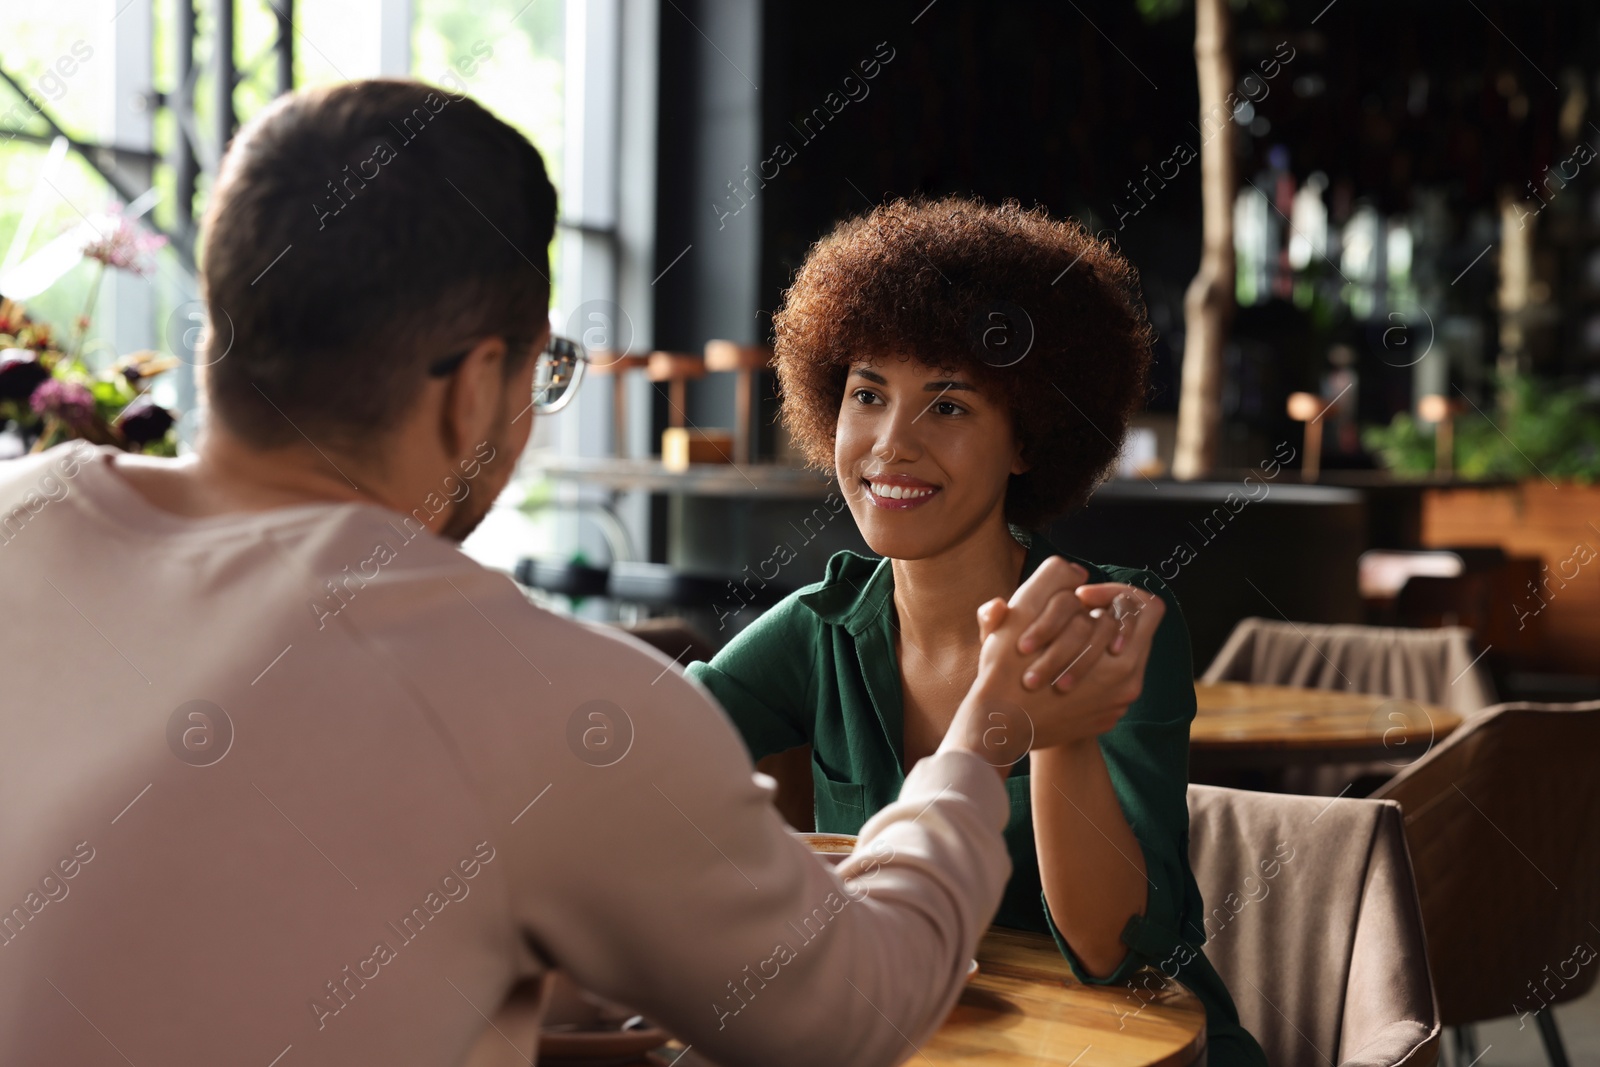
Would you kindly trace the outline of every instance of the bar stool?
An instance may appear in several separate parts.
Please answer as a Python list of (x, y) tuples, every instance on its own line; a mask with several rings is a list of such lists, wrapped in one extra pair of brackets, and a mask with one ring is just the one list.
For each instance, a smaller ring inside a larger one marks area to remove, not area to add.
[(772, 366), (773, 350), (767, 345), (747, 345), (725, 340), (710, 340), (705, 345), (705, 368), (713, 372), (732, 372), (737, 375), (733, 455), (738, 463), (755, 463), (755, 440), (752, 432), (753, 416), (753, 394), (752, 385), (759, 372)]
[(684, 428), (687, 421), (686, 381), (701, 378), (706, 374), (704, 358), (700, 354), (662, 351), (652, 351), (647, 358), (647, 376), (652, 383), (668, 382), (668, 399), (669, 403), (668, 428)]
[(610, 377), (612, 381), (612, 451), (617, 458), (628, 458), (627, 438), (628, 423), (627, 418), (626, 384), (627, 372), (644, 368), (648, 365), (648, 357), (643, 354), (632, 354), (601, 349), (592, 352), (588, 372), (593, 375)]
[(735, 457), (731, 456), (733, 436), (725, 430), (709, 429), (688, 426), (686, 392), (686, 382), (691, 379), (704, 377), (706, 373), (705, 359), (699, 354), (657, 351), (650, 354), (647, 366), (647, 375), (652, 382), (667, 382), (669, 386), (669, 411), (668, 426), (662, 436), (661, 454), (663, 466), (670, 471), (682, 473), (693, 463), (732, 463)]

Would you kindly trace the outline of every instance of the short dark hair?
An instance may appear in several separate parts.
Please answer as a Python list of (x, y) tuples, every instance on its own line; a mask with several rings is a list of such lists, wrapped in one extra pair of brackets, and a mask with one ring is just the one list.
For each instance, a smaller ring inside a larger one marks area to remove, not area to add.
[(1145, 398), (1154, 334), (1147, 320), (1135, 269), (1120, 253), (1076, 223), (1051, 219), (1043, 208), (1024, 209), (1014, 200), (994, 206), (972, 198), (898, 199), (841, 223), (810, 250), (774, 318), (776, 363), (785, 425), (811, 466), (831, 470), (837, 421), (849, 367), (865, 358), (903, 354), (946, 372), (964, 370), (1009, 409), (1029, 471), (1011, 477), (1004, 502), (1008, 522), (1034, 530), (1086, 498), (1117, 456), (1131, 416)]
[(224, 160), (205, 215), (201, 279), (211, 323), (206, 391), (214, 416), (251, 445), (274, 448), (303, 438), (362, 452), (415, 401), (430, 363), (484, 337), (505, 336), (519, 356), (542, 328), (549, 302), (548, 249), (555, 227), (556, 197), (540, 154), (521, 134), (471, 99), (410, 80), (376, 79), (302, 91), (277, 100), (235, 137)]

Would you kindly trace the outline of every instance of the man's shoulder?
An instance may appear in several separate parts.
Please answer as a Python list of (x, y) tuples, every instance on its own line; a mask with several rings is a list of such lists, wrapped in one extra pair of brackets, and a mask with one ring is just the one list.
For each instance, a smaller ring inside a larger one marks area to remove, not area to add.
[(335, 622), (382, 648), (385, 660), (405, 675), (412, 693), (443, 713), (436, 725), (468, 748), (493, 747), (533, 735), (550, 742), (564, 736), (568, 748), (596, 735), (587, 732), (593, 716), (675, 738), (670, 748), (681, 755), (684, 746), (716, 746), (715, 731), (726, 728), (712, 705), (682, 678), (682, 666), (668, 655), (614, 626), (559, 614), (532, 602), (510, 576), (456, 553), (459, 559), (447, 566), (414, 565), (396, 573), (367, 605), (360, 594)]
[(0, 503), (7, 509), (26, 504), (29, 499), (36, 497), (51, 499), (63, 492), (62, 484), (76, 477), (87, 463), (95, 458), (98, 450), (83, 440), (72, 440), (42, 452), (23, 455), (0, 461)]

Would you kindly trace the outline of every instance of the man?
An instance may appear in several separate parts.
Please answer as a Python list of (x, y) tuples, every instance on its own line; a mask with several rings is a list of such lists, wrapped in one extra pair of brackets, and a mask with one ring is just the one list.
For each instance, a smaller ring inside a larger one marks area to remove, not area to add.
[[(588, 990), (630, 1006), (719, 1062), (887, 1064), (908, 1057), (945, 1017), (1006, 879), (1004, 770), (983, 759), (983, 701), (1025, 665), (997, 638), (944, 746), (912, 771), (899, 800), (871, 820), (844, 882), (785, 832), (737, 737), (705, 693), (641, 643), (532, 608), (507, 579), (456, 550), (507, 482), (536, 416), (535, 375), (566, 370), (549, 340), (547, 258), (556, 200), (536, 150), (474, 102), (407, 81), (364, 81), (285, 97), (234, 139), (210, 198), (202, 263), (211, 325), (204, 377), (208, 421), (195, 457), (173, 462), (67, 445), (0, 470), (3, 714), (0, 785), (0, 1062), (7, 1064), (451, 1064), (477, 1050), (531, 1063), (533, 1050), (488, 1023), (514, 983), (563, 971)], [(1072, 578), (1064, 569), (1018, 594), (1002, 632), (1014, 638)]]

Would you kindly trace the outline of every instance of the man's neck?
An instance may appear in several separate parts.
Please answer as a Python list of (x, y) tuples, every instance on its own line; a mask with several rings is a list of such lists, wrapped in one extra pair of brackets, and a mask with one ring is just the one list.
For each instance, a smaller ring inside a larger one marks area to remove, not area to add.
[(181, 463), (154, 462), (143, 457), (117, 457), (116, 472), (158, 508), (186, 517), (199, 518), (316, 503), (364, 502), (394, 507), (381, 478), (352, 458), (333, 455), (310, 444), (266, 451), (251, 448), (222, 430), (209, 429), (201, 437), (194, 459)]

